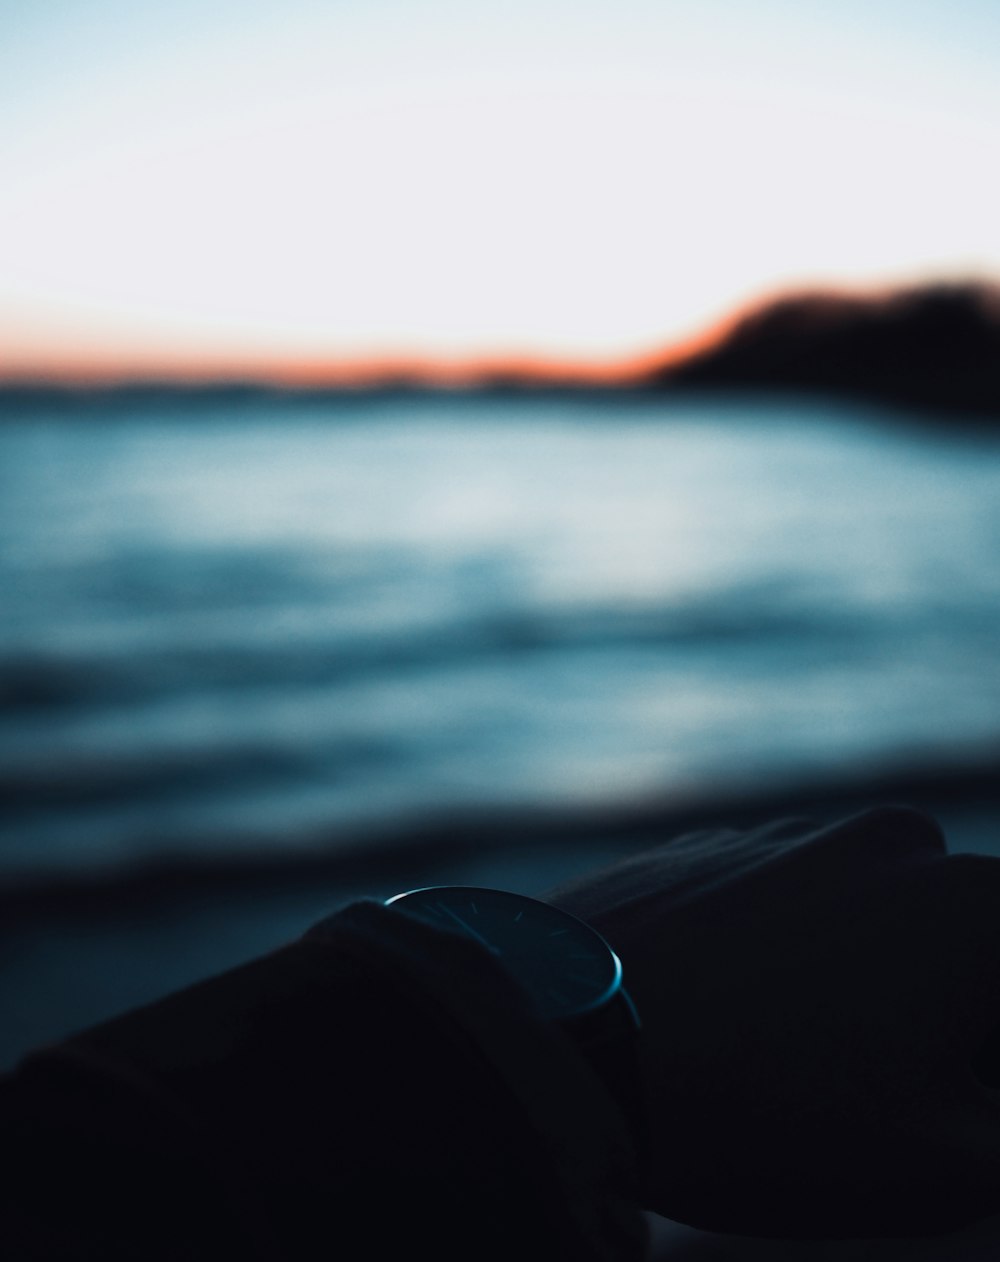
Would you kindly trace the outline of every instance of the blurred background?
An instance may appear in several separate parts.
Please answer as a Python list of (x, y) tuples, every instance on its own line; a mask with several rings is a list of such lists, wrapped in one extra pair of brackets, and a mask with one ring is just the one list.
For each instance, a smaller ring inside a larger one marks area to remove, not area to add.
[(790, 812), (827, 816), (891, 797), (936, 809), (957, 848), (999, 852), (1000, 619), (1000, 247), (995, 158), (1000, 137), (999, 8), (986, 0), (940, 5), (889, 0), (616, 0), (149, 3), (0, 0), (0, 951), (0, 1060), (284, 941), (346, 898), (456, 879), (540, 892), (555, 880), (696, 823), (744, 824)]

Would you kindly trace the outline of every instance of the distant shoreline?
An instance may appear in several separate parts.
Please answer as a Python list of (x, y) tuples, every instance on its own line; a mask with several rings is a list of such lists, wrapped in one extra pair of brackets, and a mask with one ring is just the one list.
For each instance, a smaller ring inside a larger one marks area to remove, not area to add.
[(570, 363), (520, 358), (452, 364), (385, 361), (351, 369), (344, 365), (314, 366), (308, 379), (294, 380), (294, 374), (195, 374), (188, 378), (159, 375), (84, 380), (23, 375), (0, 380), (0, 414), (72, 405), (151, 405), (161, 401), (206, 404), (262, 401), (376, 401), (406, 398), (572, 398), (672, 397), (710, 394), (802, 394), (886, 404), (934, 416), (950, 415), (990, 422), (1000, 420), (1000, 283), (970, 282), (916, 286), (874, 296), (813, 290), (765, 301), (695, 342), (610, 363)]

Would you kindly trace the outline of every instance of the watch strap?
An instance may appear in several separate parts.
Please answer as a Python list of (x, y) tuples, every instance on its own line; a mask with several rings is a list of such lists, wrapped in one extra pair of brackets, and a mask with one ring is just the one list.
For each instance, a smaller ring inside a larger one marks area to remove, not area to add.
[(362, 954), (372, 967), (387, 971), (410, 992), (418, 994), (470, 1044), (497, 1077), (525, 1116), (525, 1142), (549, 1153), (571, 1213), (589, 1247), (581, 1256), (590, 1257), (599, 1240), (616, 1241), (607, 1257), (632, 1257), (646, 1234), (638, 1208), (640, 1171), (629, 1126), (612, 1093), (594, 1089), (595, 1074), (603, 1081), (596, 1061), (574, 1070), (575, 1056), (568, 1058), (566, 1034), (536, 1016), (521, 987), (488, 951), (466, 936), (371, 902), (354, 904), (314, 926), (305, 940), (330, 940)]
[(648, 1120), (639, 1052), (641, 1024), (631, 997), (624, 988), (619, 988), (611, 1000), (598, 1011), (581, 1020), (564, 1022), (563, 1026), (598, 1077), (622, 1114), (631, 1138), (640, 1171), (647, 1167), (649, 1152)]

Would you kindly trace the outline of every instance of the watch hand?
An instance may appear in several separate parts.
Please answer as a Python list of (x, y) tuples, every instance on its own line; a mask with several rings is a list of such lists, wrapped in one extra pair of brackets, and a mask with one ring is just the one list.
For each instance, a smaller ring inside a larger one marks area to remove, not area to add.
[(474, 929), (461, 917), (450, 908), (441, 903), (437, 903), (439, 908), (453, 918), (466, 933), (477, 940), (494, 954), (499, 955), (499, 950), (494, 946), (490, 942)]

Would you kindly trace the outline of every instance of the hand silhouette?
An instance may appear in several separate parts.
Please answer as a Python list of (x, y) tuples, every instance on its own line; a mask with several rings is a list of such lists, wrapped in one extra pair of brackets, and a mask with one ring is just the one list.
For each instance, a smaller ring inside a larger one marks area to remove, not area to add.
[(718, 831), (686, 835), (557, 891), (548, 898), (597, 927), (622, 958), (625, 979), (643, 1022), (642, 1065), (651, 1139), (644, 1198), (647, 1209), (706, 1229), (769, 1236), (831, 1237), (910, 1236), (948, 1230), (1000, 1210), (1000, 1095), (986, 1085), (999, 1066), (989, 1063), (1000, 1017), (1000, 859), (948, 854), (935, 821), (906, 808), (883, 808), (824, 827), (793, 819), (746, 832)]

